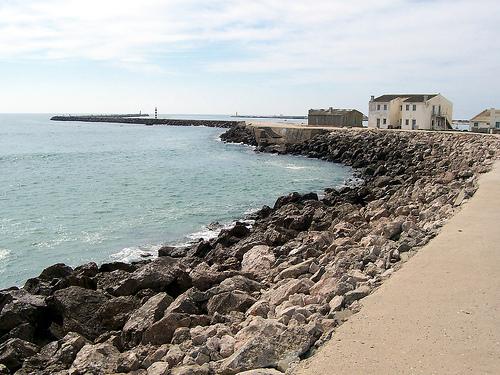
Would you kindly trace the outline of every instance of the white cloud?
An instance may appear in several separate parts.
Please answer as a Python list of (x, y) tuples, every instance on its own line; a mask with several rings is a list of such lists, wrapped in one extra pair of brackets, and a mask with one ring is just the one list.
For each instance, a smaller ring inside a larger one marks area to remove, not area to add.
[[(154, 53), (160, 51), (174, 51), (185, 48), (192, 49), (211, 43), (232, 43), (234, 47), (246, 50), (245, 56), (235, 56), (229, 60), (211, 61), (208, 70), (259, 73), (266, 72), (303, 70), (318, 73), (318, 79), (324, 79), (338, 72), (348, 73), (354, 69), (361, 69), (369, 63), (373, 68), (383, 69), (398, 64), (414, 67), (445, 63), (475, 63), (473, 55), (491, 46), (490, 38), (496, 39), (500, 33), (497, 26), (499, 3), (491, 0), (465, 1), (366, 0), (362, 1), (320, 0), (305, 2), (301, 0), (246, 1), (238, 0), (197, 1), (193, 0), (48, 0), (42, 1), (16, 0), (4, 1), (0, 4), (0, 58), (79, 59), (106, 61), (123, 65), (143, 65), (151, 69), (155, 64)], [(491, 59), (499, 57), (499, 52), (492, 51)], [(470, 17), (479, 11), (482, 17)]]
[[(498, 84), (500, 51), (495, 45), (500, 36), (498, 24), (500, 5), (499, 0), (313, 0), (308, 2), (299, 0), (0, 0), (0, 61), (33, 60), (71, 60), (96, 61), (140, 72), (182, 74), (183, 64), (168, 63), (176, 54), (193, 52), (200, 60), (197, 64), (206, 74), (274, 75), (275, 82), (301, 85), (328, 82), (338, 86), (363, 85), (364, 95), (403, 87), (409, 90), (453, 90), (466, 82), (478, 90), (481, 84)], [(216, 50), (207, 59), (204, 54), (211, 48)], [(222, 45), (224, 53), (216, 53)]]

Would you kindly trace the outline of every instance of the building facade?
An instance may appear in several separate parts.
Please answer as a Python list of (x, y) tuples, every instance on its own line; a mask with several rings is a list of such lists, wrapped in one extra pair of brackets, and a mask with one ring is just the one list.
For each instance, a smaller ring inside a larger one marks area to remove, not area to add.
[(471, 126), (472, 131), (476, 132), (489, 133), (500, 133), (500, 110), (494, 108), (490, 108), (481, 112), (470, 120)]
[(331, 107), (328, 109), (310, 109), (308, 115), (308, 125), (313, 126), (323, 126), (346, 127), (362, 127), (362, 124), (364, 115), (359, 111), (352, 109), (335, 109)]
[(452, 129), (452, 121), (453, 107), (452, 103), (440, 94), (394, 94), (390, 95), (383, 95), (376, 98), (372, 95), (369, 105), (369, 114), (368, 127), (372, 128), (389, 129), (422, 130), (445, 130)]

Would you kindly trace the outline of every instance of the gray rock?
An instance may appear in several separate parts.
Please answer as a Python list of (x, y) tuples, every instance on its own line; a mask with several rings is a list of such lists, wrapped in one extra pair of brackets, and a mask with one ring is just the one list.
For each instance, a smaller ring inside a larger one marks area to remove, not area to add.
[(252, 275), (257, 279), (261, 280), (267, 277), (275, 260), (275, 256), (272, 250), (269, 246), (265, 245), (259, 245), (253, 247), (243, 255), (243, 258), (241, 264), (241, 271)]
[(168, 375), (169, 371), (169, 364), (166, 362), (156, 362), (147, 368), (147, 375)]
[(174, 333), (177, 328), (182, 327), (189, 327), (191, 323), (191, 319), (189, 315), (186, 314), (171, 313), (164, 315), (164, 317), (147, 328), (144, 332), (142, 338), (142, 343), (147, 344), (160, 345), (170, 343), (172, 339)]
[(276, 280), (291, 278), (296, 278), (301, 275), (308, 272), (313, 260), (311, 259), (298, 264), (289, 267), (280, 272), (276, 278)]
[(300, 356), (307, 351), (316, 339), (312, 333), (302, 326), (296, 327), (288, 327), (275, 320), (256, 318), (251, 324), (239, 332), (236, 337), (236, 351), (229, 357), (222, 362), (221, 373), (228, 375), (257, 368), (276, 367), (284, 363), (290, 363), (299, 359)]
[(221, 293), (214, 296), (210, 299), (207, 305), (208, 314), (212, 315), (216, 313), (224, 314), (228, 314), (232, 311), (237, 311), (244, 312), (257, 301), (252, 297), (246, 293), (238, 290), (233, 291)]
[(108, 343), (101, 343), (96, 345), (88, 344), (84, 345), (77, 355), (72, 365), (69, 370), (69, 375), (105, 374), (107, 374), (116, 372), (120, 357), (120, 353), (116, 347)]
[(152, 297), (142, 306), (133, 313), (131, 315), (123, 327), (122, 335), (123, 339), (130, 347), (139, 344), (141, 341), (143, 332), (161, 318), (166, 310), (172, 302), (172, 298), (166, 293), (159, 293)]
[(341, 310), (344, 301), (344, 297), (342, 296), (335, 296), (329, 303), (330, 308), (330, 312), (335, 312)]
[(261, 369), (255, 369), (242, 372), (240, 372), (236, 375), (283, 375), (284, 373), (279, 371), (275, 369), (268, 368), (268, 369), (263, 368)]
[(366, 296), (371, 293), (371, 289), (370, 287), (366, 285), (362, 285), (354, 290), (347, 292), (344, 297), (344, 302), (347, 306), (356, 301)]
[(170, 367), (172, 368), (181, 363), (185, 355), (185, 354), (178, 345), (174, 345), (169, 349), (167, 354), (165, 355), (164, 360), (169, 363)]
[(183, 366), (172, 369), (171, 374), (172, 375), (207, 375), (211, 372), (208, 365), (198, 366), (200, 365), (186, 365), (188, 366)]

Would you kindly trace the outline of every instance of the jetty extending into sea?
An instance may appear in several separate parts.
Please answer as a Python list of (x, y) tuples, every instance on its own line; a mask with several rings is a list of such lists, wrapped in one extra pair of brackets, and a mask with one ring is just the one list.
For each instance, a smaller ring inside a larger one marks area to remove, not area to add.
[(217, 120), (203, 120), (181, 119), (150, 118), (145, 115), (88, 115), (74, 116), (69, 115), (65, 116), (54, 116), (50, 119), (53, 121), (99, 122), (108, 123), (139, 124), (150, 126), (159, 125), (182, 126), (202, 126), (209, 127), (230, 128), (239, 125), (244, 124), (244, 122), (237, 121)]

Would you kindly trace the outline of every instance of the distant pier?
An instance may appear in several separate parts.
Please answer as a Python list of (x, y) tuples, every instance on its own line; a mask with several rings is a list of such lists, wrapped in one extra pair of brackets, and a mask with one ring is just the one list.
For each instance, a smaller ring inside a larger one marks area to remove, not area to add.
[(301, 120), (308, 119), (308, 116), (297, 116), (277, 115), (266, 116), (264, 115), (233, 115), (230, 117), (235, 118), (245, 118), (249, 119), (253, 118), (258, 119), (274, 119), (293, 120)]
[(174, 119), (167, 119), (149, 118), (148, 115), (137, 115), (134, 114), (130, 115), (103, 115), (67, 116), (55, 116), (50, 119), (53, 121), (66, 121), (89, 122), (117, 123), (130, 124), (140, 124), (148, 126), (162, 125), (175, 126), (200, 126), (224, 128), (231, 128), (231, 127), (244, 124), (242, 121), (206, 120)]

